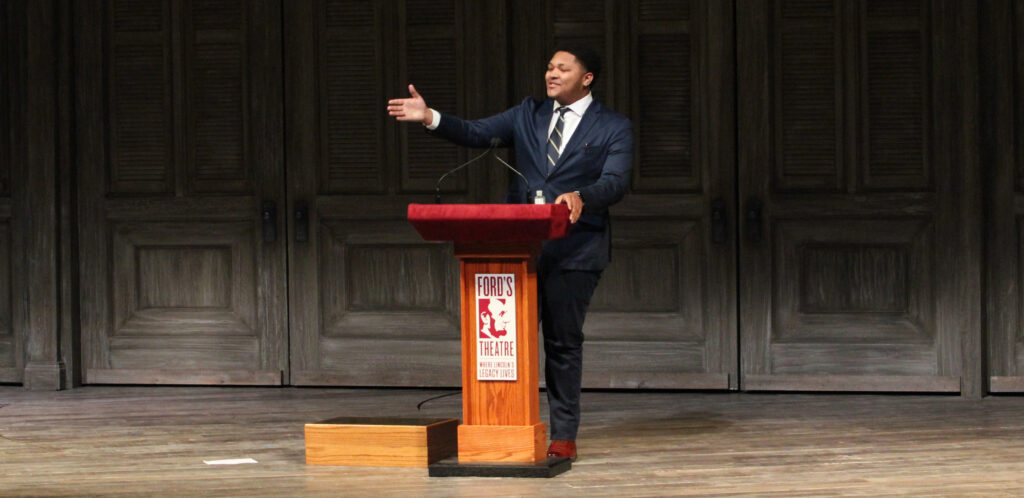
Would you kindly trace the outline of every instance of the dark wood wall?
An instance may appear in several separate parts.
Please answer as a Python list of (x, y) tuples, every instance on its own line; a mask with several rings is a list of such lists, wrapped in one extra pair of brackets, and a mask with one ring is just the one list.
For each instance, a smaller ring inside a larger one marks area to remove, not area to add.
[[(470, 117), (487, 116), (540, 92), (548, 52), (558, 41), (583, 40), (601, 51), (606, 63), (595, 96), (635, 121), (637, 148), (630, 196), (614, 209), (614, 262), (605, 272), (586, 325), (585, 384), (589, 387), (959, 392), (965, 395), (1024, 391), (1017, 369), (1023, 349), (1019, 215), (1022, 155), (1022, 1), (884, 0), (631, 1), (305, 0), (46, 0), (4, 2), (0, 16), (0, 149), (0, 380), (46, 389), (83, 383), (457, 386), (459, 377), (457, 279), (449, 245), (423, 242), (403, 219), (408, 202), (431, 202), (434, 179), (468, 153), (387, 118), (382, 103), (414, 83), (432, 107)], [(447, 202), (499, 201), (508, 177), (493, 161), (456, 176), (444, 189)]]
[(980, 85), (982, 98), (981, 127), (981, 158), (987, 182), (985, 213), (986, 224), (987, 292), (985, 301), (988, 333), (987, 353), (991, 392), (1023, 392), (1024, 388), (1024, 296), (1021, 290), (1024, 279), (1024, 251), (1024, 130), (1024, 11), (1024, 2), (1015, 0), (989, 3), (981, 12), (981, 42), (983, 46)]
[(4, 83), (0, 85), (0, 172), (0, 297), (0, 382), (19, 382), (32, 389), (59, 389), (76, 380), (77, 373), (67, 365), (75, 358), (77, 289), (74, 284), (77, 262), (74, 257), (74, 179), (71, 137), (71, 63), (69, 13), (67, 4), (44, 2), (4, 2), (0, 9), (0, 69)]
[(17, 45), (22, 39), (14, 35), (13, 24), (24, 15), (11, 3), (5, 3), (0, 10), (0, 98), (0, 224), (0, 294), (0, 363), (0, 382), (22, 382), (24, 359), (20, 336), (16, 331), (24, 328), (21, 315), (15, 318), (14, 281), (14, 263), (17, 257), (14, 251), (20, 244), (14, 242), (11, 189), (12, 181), (12, 166), (23, 162), (15, 145), (21, 142), (16, 136), (17, 130), (12, 126), (20, 110), (16, 108), (16, 103), (21, 101), (17, 93), (21, 91), (18, 80), (10, 77), (20, 71), (18, 54), (24, 51)]

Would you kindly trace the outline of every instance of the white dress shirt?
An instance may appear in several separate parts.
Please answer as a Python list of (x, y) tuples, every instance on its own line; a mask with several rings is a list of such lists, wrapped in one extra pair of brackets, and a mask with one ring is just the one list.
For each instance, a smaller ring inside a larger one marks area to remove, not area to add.
[[(564, 126), (562, 132), (562, 139), (559, 146), (558, 152), (561, 154), (565, 146), (570, 140), (572, 135), (579, 124), (585, 111), (586, 111), (593, 101), (592, 95), (589, 91), (586, 96), (569, 105), (569, 109), (564, 116)], [(548, 129), (547, 137), (551, 135), (557, 123), (558, 115), (557, 109), (563, 107), (555, 100), (552, 109), (552, 117)]]

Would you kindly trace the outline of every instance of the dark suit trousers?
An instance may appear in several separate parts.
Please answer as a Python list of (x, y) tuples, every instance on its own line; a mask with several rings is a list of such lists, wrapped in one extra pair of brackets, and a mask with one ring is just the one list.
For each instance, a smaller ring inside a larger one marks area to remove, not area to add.
[(587, 271), (565, 270), (542, 263), (538, 269), (538, 283), (546, 360), (545, 372), (550, 414), (549, 421), (552, 440), (575, 440), (580, 420), (580, 402), (582, 363), (582, 346), (584, 338), (582, 330), (586, 312), (600, 276), (601, 271)]

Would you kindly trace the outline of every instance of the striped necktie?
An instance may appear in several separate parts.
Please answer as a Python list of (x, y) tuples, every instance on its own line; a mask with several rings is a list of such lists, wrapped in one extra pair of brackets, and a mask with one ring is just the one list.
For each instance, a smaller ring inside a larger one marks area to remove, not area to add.
[(556, 124), (548, 139), (547, 146), (548, 172), (552, 171), (559, 157), (559, 150), (561, 146), (565, 121), (564, 117), (566, 112), (570, 110), (568, 106), (563, 106), (556, 109), (559, 114)]

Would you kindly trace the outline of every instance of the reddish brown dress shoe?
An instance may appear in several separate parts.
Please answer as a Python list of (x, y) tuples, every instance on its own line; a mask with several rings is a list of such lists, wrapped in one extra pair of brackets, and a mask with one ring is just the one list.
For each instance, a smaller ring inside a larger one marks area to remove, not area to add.
[(547, 457), (560, 457), (569, 458), (574, 463), (577, 459), (577, 451), (575, 441), (559, 440), (552, 440), (547, 451)]

